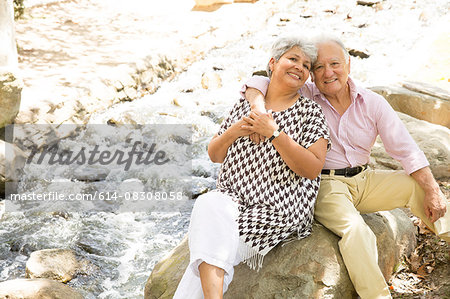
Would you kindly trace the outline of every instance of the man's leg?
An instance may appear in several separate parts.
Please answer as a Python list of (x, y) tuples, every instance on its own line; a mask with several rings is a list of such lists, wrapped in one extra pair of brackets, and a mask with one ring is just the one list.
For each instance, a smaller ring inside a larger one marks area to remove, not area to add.
[(360, 182), (359, 189), (364, 190), (355, 205), (358, 210), (362, 213), (369, 213), (384, 210), (391, 210), (396, 208), (405, 207), (410, 208), (412, 213), (419, 218), (434, 232), (439, 236), (450, 243), (450, 205), (447, 201), (447, 210), (446, 214), (433, 224), (425, 214), (424, 207), (424, 192), (419, 185), (413, 178), (402, 171), (370, 170), (372, 171), (366, 171), (364, 180)]
[(375, 235), (365, 222), (359, 213), (355, 208), (352, 201), (352, 195), (357, 195), (357, 183), (356, 179), (334, 176), (323, 175), (315, 209), (315, 218), (326, 227), (337, 235), (341, 237), (339, 244), (340, 251), (352, 282), (358, 294), (362, 298), (391, 298), (388, 288), (378, 264), (378, 259)]

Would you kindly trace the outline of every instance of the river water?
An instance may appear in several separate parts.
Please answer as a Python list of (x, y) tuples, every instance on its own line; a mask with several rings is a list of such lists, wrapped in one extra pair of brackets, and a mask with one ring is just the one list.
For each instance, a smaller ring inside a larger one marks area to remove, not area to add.
[[(442, 28), (449, 24), (448, 12), (450, 7), (449, 1), (382, 1), (382, 9), (354, 4), (357, 1), (340, 1), (338, 5), (322, 0), (318, 1), (300, 1), (287, 7), (280, 8), (280, 12), (269, 19), (265, 30), (237, 37), (224, 47), (212, 50), (202, 59), (193, 64), (171, 81), (163, 83), (157, 92), (131, 102), (122, 103), (91, 117), (90, 124), (145, 124), (149, 126), (168, 124), (179, 126), (192, 126), (190, 155), (186, 156), (191, 166), (189, 186), (193, 187), (190, 193), (195, 195), (213, 187), (219, 165), (210, 162), (206, 152), (208, 142), (217, 131), (221, 121), (234, 102), (238, 99), (241, 86), (254, 71), (263, 70), (269, 58), (268, 49), (276, 36), (291, 34), (315, 34), (324, 30), (342, 37), (347, 46), (367, 53), (371, 56), (364, 59), (352, 56), (351, 73), (352, 77), (367, 86), (394, 84), (407, 78), (423, 60), (422, 53), (431, 37)], [(84, 273), (68, 283), (88, 298), (142, 298), (143, 289), (154, 265), (176, 246), (186, 233), (193, 201), (185, 197), (178, 207), (169, 211), (137, 212), (121, 210), (95, 212), (87, 210), (82, 212), (68, 211), (53, 213), (38, 212), (32, 206), (21, 212), (6, 212), (0, 221), (0, 281), (23, 277), (26, 261), (32, 251), (48, 248), (69, 248), (91, 263)], [(25, 170), (24, 181), (33, 181), (33, 190), (63, 192), (86, 189), (86, 182), (76, 180), (67, 185), (60, 182), (67, 179), (67, 172), (76, 172), (69, 167), (67, 171), (60, 171), (50, 168), (43, 169), (36, 166)], [(118, 171), (108, 172), (106, 180), (114, 176), (114, 183), (131, 180), (144, 190), (157, 174), (149, 173), (145, 176)], [(95, 187), (100, 191), (110, 191), (121, 186), (104, 185)], [(127, 138), (127, 133), (116, 135), (115, 141), (118, 145)], [(210, 79), (208, 89), (202, 86), (202, 77)], [(88, 142), (79, 138), (69, 144)], [(30, 185), (24, 184), (21, 191), (27, 192)], [(91, 136), (90, 142), (102, 142)]]

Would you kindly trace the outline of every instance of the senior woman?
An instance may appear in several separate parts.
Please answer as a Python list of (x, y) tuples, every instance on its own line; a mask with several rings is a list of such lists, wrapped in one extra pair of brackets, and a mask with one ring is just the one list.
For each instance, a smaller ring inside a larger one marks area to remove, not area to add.
[[(314, 102), (301, 96), (297, 92), (309, 77), (310, 68), (317, 55), (317, 50), (313, 45), (300, 38), (280, 38), (272, 46), (272, 57), (268, 64), (268, 72), (271, 78), (267, 93), (265, 106), (269, 113), (252, 113), (247, 101), (242, 99), (236, 103), (216, 134), (209, 143), (208, 153), (212, 161), (222, 163), (217, 183), (217, 189), (199, 197), (193, 208), (189, 230), (190, 263), (173, 298), (222, 298), (233, 276), (233, 267), (242, 261), (257, 271), (262, 265), (264, 256), (280, 242), (295, 232), (302, 238), (310, 234), (313, 217), (313, 207), (319, 187), (319, 174), (323, 166), (329, 142), (328, 130), (320, 107)], [(259, 144), (253, 143), (248, 136), (253, 133), (257, 133), (268, 138)]]

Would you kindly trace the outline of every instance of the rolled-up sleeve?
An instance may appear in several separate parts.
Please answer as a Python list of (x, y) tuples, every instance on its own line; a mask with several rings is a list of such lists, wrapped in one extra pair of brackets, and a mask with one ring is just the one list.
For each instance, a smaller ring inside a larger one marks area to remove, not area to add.
[(240, 92), (242, 97), (245, 98), (245, 92), (247, 88), (253, 88), (257, 89), (262, 92), (265, 97), (268, 87), (270, 81), (269, 78), (262, 76), (253, 76), (243, 85)]

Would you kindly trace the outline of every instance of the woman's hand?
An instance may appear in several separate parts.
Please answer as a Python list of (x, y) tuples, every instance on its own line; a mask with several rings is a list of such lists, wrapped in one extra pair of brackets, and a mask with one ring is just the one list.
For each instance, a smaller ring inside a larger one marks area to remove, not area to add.
[(235, 136), (235, 139), (240, 138), (238, 137), (248, 136), (254, 132), (248, 127), (249, 125), (249, 123), (245, 120), (245, 116), (238, 121), (234, 123), (229, 127), (230, 133), (232, 133), (233, 136)]
[(210, 142), (208, 146), (208, 153), (210, 158), (212, 162), (218, 163), (222, 163), (226, 156), (228, 149), (231, 145), (237, 138), (250, 135), (254, 131), (252, 131), (245, 127), (249, 125), (243, 118), (238, 121), (232, 124), (223, 134), (219, 135), (215, 135)]
[(265, 138), (269, 138), (273, 135), (274, 131), (279, 129), (279, 127), (274, 120), (270, 109), (268, 113), (261, 113), (254, 111), (250, 113), (249, 117), (243, 117), (243, 119), (247, 124), (242, 127), (251, 131), (265, 137)]

